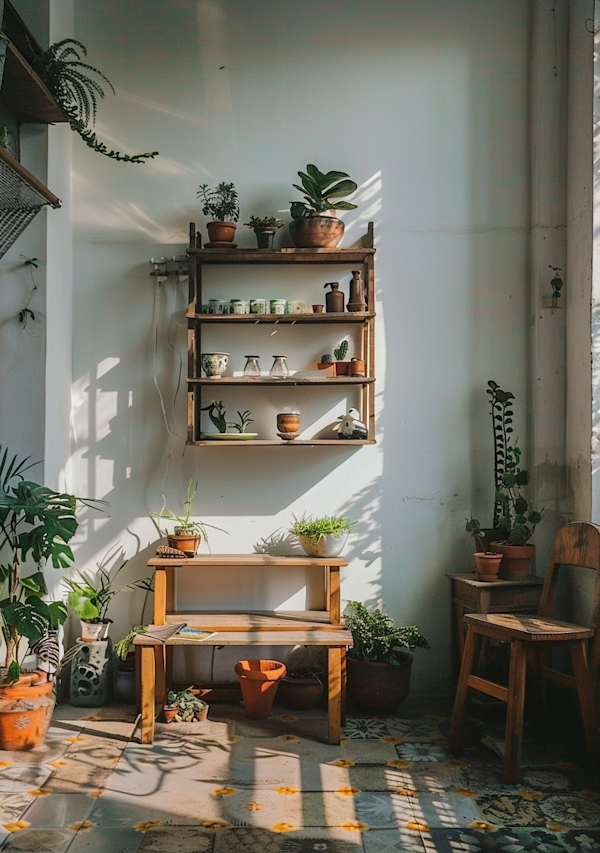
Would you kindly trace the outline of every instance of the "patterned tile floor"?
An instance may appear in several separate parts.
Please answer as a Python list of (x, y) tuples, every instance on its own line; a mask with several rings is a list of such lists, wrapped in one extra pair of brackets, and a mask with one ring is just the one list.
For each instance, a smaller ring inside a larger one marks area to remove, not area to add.
[(526, 737), (523, 782), (515, 787), (501, 783), (502, 721), (487, 709), (476, 738), (457, 759), (447, 753), (445, 739), (450, 709), (448, 701), (410, 700), (401, 708), (401, 716), (373, 719), (351, 714), (340, 748), (327, 745), (325, 711), (302, 713), (276, 708), (268, 721), (247, 721), (240, 706), (213, 706), (206, 723), (158, 726), (154, 745), (141, 745), (135, 734), (132, 708), (78, 709), (60, 705), (43, 748), (31, 753), (0, 753), (0, 841), (3, 850), (25, 853), (233, 853), (471, 853), (495, 851), (506, 853), (585, 853), (600, 850), (600, 787), (585, 770), (576, 712), (566, 707), (556, 711), (548, 744), (543, 747)]

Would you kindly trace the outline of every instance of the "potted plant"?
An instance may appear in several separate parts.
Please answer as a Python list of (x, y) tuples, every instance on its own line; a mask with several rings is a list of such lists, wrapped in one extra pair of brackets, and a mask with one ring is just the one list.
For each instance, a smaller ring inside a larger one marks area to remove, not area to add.
[(335, 359), (334, 366), (334, 372), (335, 376), (347, 375), (348, 369), (350, 362), (345, 360), (348, 354), (349, 348), (349, 340), (345, 338), (340, 341), (340, 342), (336, 348), (334, 348), (333, 354)]
[(213, 401), (208, 405), (201, 408), (201, 411), (207, 411), (211, 421), (217, 429), (219, 433), (206, 433), (202, 435), (205, 438), (216, 440), (220, 439), (225, 440), (251, 440), (256, 438), (258, 434), (247, 432), (247, 427), (255, 421), (251, 418), (251, 412), (247, 410), (243, 412), (237, 411), (239, 422), (230, 422), (226, 420), (227, 415), (224, 405), (222, 401)]
[(167, 700), (163, 708), (166, 723), (175, 722), (193, 722), (202, 721), (206, 719), (208, 711), (208, 704), (188, 690), (176, 692), (168, 691), (167, 696)]
[(482, 528), (478, 519), (466, 519), (466, 531), (469, 532), (475, 541), (477, 549), (474, 555), (475, 563), (475, 569), (481, 581), (492, 582), (497, 580), (499, 568), (502, 559), (502, 555), (487, 549), (485, 542), (485, 532)]
[[(190, 480), (187, 490), (187, 497), (184, 503), (186, 510), (185, 516), (180, 517), (164, 507), (158, 512), (151, 512), (150, 515), (157, 530), (162, 537), (167, 537), (168, 545), (183, 552), (189, 557), (193, 557), (197, 552), (203, 535), (208, 546), (208, 534), (206, 528), (211, 526), (197, 520), (191, 521), (191, 511), (192, 503), (197, 491), (198, 484)], [(160, 526), (165, 522), (176, 522), (173, 532), (169, 533), (167, 529)]]
[(335, 248), (341, 241), (344, 231), (344, 223), (334, 215), (336, 210), (356, 210), (356, 205), (349, 202), (336, 200), (352, 194), (357, 188), (357, 184), (345, 173), (337, 171), (322, 173), (316, 166), (309, 164), (306, 172), (298, 172), (302, 185), (292, 185), (304, 195), (305, 202), (291, 202), (291, 214), (290, 233), (295, 246), (299, 248)]
[(503, 556), (498, 576), (507, 580), (520, 580), (526, 578), (535, 553), (535, 546), (529, 542), (537, 525), (541, 521), (543, 510), (539, 512), (534, 509), (531, 504), (521, 493), (521, 488), (529, 484), (529, 471), (520, 468), (521, 450), (516, 444), (507, 448), (506, 464), (500, 487), (496, 494), (496, 499), (500, 507), (499, 525), (509, 531), (507, 540), (491, 542), (490, 548)]
[(296, 519), (289, 532), (297, 536), (302, 547), (307, 555), (324, 558), (329, 557), (336, 557), (341, 554), (346, 544), (349, 535), (357, 522), (350, 522), (346, 517), (325, 516), (317, 519), (306, 518)]
[[(0, 549), (7, 549), (7, 559), (0, 568), (0, 626), (5, 645), (5, 661), (0, 670), (0, 749), (31, 749), (43, 742), (55, 703), (51, 667), (42, 667), (34, 673), (21, 673), (22, 660), (32, 650), (44, 659), (58, 659), (57, 628), (66, 621), (67, 611), (63, 602), (47, 602), (43, 600), (47, 593), (42, 567), (48, 559), (55, 568), (67, 568), (74, 558), (69, 543), (77, 529), (76, 511), (78, 500), (73, 495), (57, 492), (24, 478), (24, 474), (35, 463), (27, 464), (28, 459), (8, 458), (8, 450), (0, 448)], [(29, 557), (38, 566), (33, 573), (26, 574), (24, 567)]]
[(300, 666), (293, 669), (288, 669), (286, 676), (280, 680), (278, 692), (278, 702), (286, 707), (298, 710), (311, 710), (317, 706), (322, 696), (324, 688), (323, 682), (325, 676), (323, 670), (312, 668), (308, 666)]
[(116, 585), (115, 580), (127, 563), (124, 559), (115, 571), (109, 571), (104, 563), (97, 563), (98, 572), (95, 576), (86, 572), (78, 572), (74, 578), (68, 578), (63, 581), (69, 590), (68, 597), (68, 604), (81, 621), (81, 640), (85, 642), (92, 642), (106, 639), (111, 621), (107, 616), (107, 611), (114, 597), (120, 593), (137, 589), (152, 591), (152, 578), (144, 578), (122, 585)]
[(200, 185), (197, 195), (203, 202), (202, 211), (204, 215), (212, 217), (212, 221), (207, 223), (209, 242), (204, 245), (210, 248), (227, 247), (233, 248), (233, 241), (239, 216), (239, 207), (238, 194), (233, 183), (220, 182), (215, 189), (210, 189), (207, 184)]
[(428, 648), (428, 643), (416, 626), (396, 626), (393, 620), (378, 609), (369, 612), (364, 605), (356, 601), (349, 601), (349, 609), (344, 614), (347, 628), (352, 632), (353, 648), (349, 650), (347, 658), (347, 683), (348, 695), (364, 712), (375, 715), (393, 714), (406, 697), (409, 691), (413, 652), (417, 647)]
[(134, 703), (136, 698), (135, 655), (133, 645), (133, 640), (135, 636), (146, 632), (147, 626), (139, 625), (133, 627), (123, 638), (115, 643), (113, 648), (116, 664), (114, 668), (113, 687), (115, 699), (125, 703)]
[(248, 222), (243, 224), (253, 229), (256, 236), (258, 249), (272, 249), (274, 238), (276, 231), (284, 226), (283, 221), (277, 218), (271, 217), (263, 217), (251, 216)]

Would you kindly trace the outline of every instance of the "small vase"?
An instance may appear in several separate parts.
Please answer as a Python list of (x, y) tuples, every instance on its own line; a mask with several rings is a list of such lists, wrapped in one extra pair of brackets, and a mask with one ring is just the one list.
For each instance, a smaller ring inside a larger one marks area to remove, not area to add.
[(322, 682), (317, 678), (313, 676), (301, 677), (293, 677), (287, 676), (280, 681), (278, 691), (278, 704), (282, 704), (286, 707), (298, 710), (312, 710), (317, 706), (323, 693), (324, 688)]
[(242, 660), (236, 664), (235, 671), (240, 681), (246, 716), (250, 719), (264, 719), (269, 717), (280, 679), (286, 675), (286, 666), (282, 663), (271, 660)]
[(47, 681), (41, 684), (30, 684), (31, 676), (25, 675), (15, 684), (0, 687), (0, 750), (29, 750), (40, 746), (43, 742), (50, 723), (56, 699), (53, 682)]
[(163, 706), (163, 713), (166, 723), (174, 723), (179, 710), (177, 707), (171, 707)]
[(286, 378), (289, 374), (289, 369), (286, 361), (288, 357), (287, 355), (273, 355), (274, 362), (271, 368), (270, 373), (271, 378), (278, 379)]
[(247, 360), (246, 364), (244, 368), (244, 376), (252, 378), (252, 377), (257, 378), (261, 376), (261, 371), (259, 363), (259, 356), (253, 355), (246, 355), (245, 357)]
[(489, 582), (497, 581), (499, 568), (502, 558), (502, 554), (491, 554), (483, 552), (477, 552), (474, 554), (475, 564), (475, 568), (480, 581)]
[(212, 353), (202, 353), (200, 356), (200, 364), (207, 378), (220, 378), (226, 371), (228, 364), (229, 353), (219, 352)]
[(403, 661), (398, 665), (392, 665), (388, 663), (368, 662), (347, 657), (347, 684), (348, 698), (355, 702), (362, 712), (372, 715), (393, 715), (399, 706), (406, 698), (409, 692), (411, 671), (413, 656), (409, 651), (402, 655)]
[(107, 638), (111, 620), (107, 620), (96, 622), (89, 622), (84, 620), (80, 620), (80, 626), (81, 634), (80, 639), (85, 642), (93, 642), (102, 641)]

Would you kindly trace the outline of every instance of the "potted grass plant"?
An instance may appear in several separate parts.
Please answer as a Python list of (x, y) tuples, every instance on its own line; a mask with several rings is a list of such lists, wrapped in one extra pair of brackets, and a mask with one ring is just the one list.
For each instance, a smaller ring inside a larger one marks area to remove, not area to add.
[(289, 532), (298, 537), (300, 544), (307, 555), (322, 558), (339, 556), (343, 551), (350, 533), (357, 522), (350, 522), (346, 517), (325, 516), (317, 519), (306, 518), (296, 519)]
[(215, 189), (210, 189), (208, 184), (200, 184), (197, 196), (203, 203), (202, 211), (205, 216), (210, 216), (213, 220), (207, 223), (209, 242), (204, 245), (209, 248), (234, 248), (233, 241), (239, 217), (239, 205), (238, 194), (233, 183), (220, 182)]
[(347, 628), (352, 632), (353, 646), (347, 657), (347, 682), (348, 696), (366, 713), (376, 715), (393, 714), (409, 693), (413, 652), (417, 647), (428, 648), (429, 644), (416, 626), (396, 626), (393, 620), (378, 609), (370, 611), (360, 602), (350, 600), (344, 615)]
[[(158, 512), (151, 512), (150, 516), (157, 530), (162, 537), (167, 537), (169, 547), (177, 549), (183, 552), (189, 557), (193, 557), (197, 552), (203, 536), (208, 545), (208, 538), (207, 525), (203, 522), (191, 519), (192, 509), (192, 503), (197, 491), (198, 483), (190, 480), (187, 490), (187, 496), (183, 506), (187, 509), (184, 516), (178, 516), (165, 507)], [(175, 523), (173, 531), (169, 532), (167, 528), (163, 526), (163, 522)]]
[(334, 248), (339, 245), (344, 233), (344, 222), (335, 216), (336, 210), (354, 210), (357, 206), (351, 202), (338, 200), (353, 193), (357, 188), (357, 184), (345, 173), (337, 171), (323, 173), (315, 166), (309, 163), (306, 172), (298, 171), (302, 185), (292, 185), (303, 194), (305, 200), (292, 202), (290, 210), (292, 221), (290, 225), (290, 234), (295, 246), (299, 248)]

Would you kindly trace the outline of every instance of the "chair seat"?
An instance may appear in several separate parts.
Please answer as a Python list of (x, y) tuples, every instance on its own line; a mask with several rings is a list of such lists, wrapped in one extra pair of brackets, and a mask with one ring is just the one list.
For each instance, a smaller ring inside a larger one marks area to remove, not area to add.
[(560, 642), (582, 640), (591, 638), (594, 633), (594, 629), (558, 620), (528, 615), (500, 613), (483, 615), (477, 614), (465, 614), (465, 624), (471, 624), (476, 632), (503, 641), (518, 640), (548, 642)]

